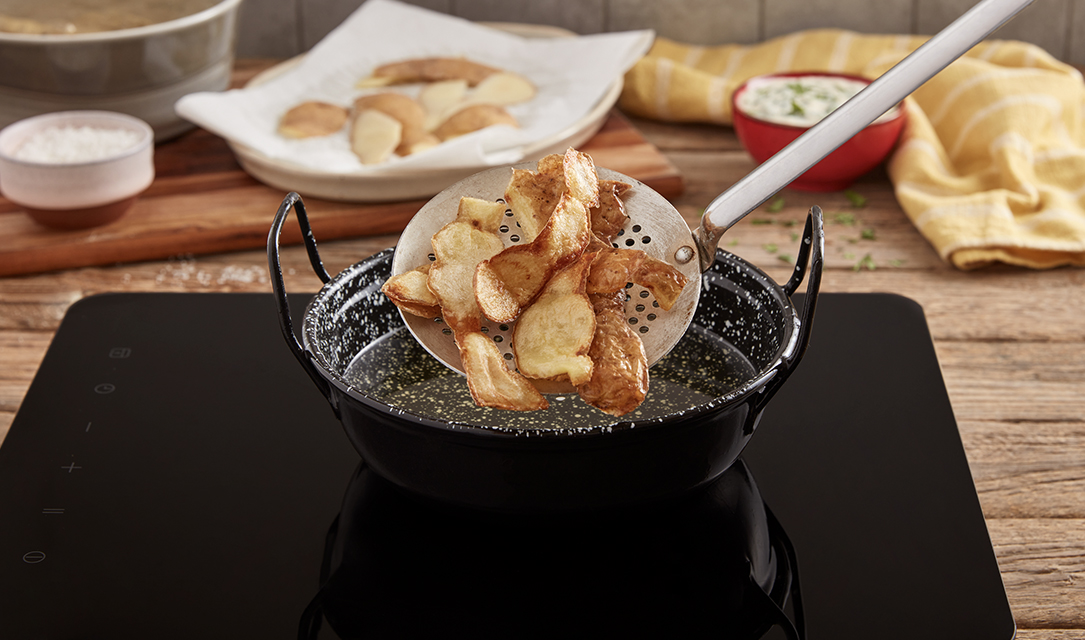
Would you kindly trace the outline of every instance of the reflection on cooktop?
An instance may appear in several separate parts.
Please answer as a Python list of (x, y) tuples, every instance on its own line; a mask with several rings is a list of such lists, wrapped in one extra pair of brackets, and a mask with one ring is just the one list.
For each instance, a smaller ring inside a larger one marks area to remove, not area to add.
[(453, 509), (407, 495), (360, 464), (346, 491), (342, 510), (330, 527), (326, 541), (320, 588), (301, 619), (299, 639), (316, 639), (325, 623), (339, 639), (410, 637), (593, 637), (759, 638), (776, 626), (788, 640), (804, 639), (797, 569), (790, 541), (762, 499), (748, 467), (740, 460), (712, 485), (678, 500), (637, 509), (585, 514), (511, 515)]

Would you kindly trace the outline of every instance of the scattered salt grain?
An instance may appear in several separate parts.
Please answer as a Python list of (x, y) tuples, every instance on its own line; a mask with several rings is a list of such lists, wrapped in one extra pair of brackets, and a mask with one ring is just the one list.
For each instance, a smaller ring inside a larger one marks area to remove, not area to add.
[(22, 161), (54, 164), (88, 162), (114, 156), (135, 146), (139, 141), (139, 134), (125, 129), (113, 129), (84, 126), (77, 127), (71, 126), (60, 127), (52, 126), (41, 130), (31, 136), (16, 150), (14, 157)]

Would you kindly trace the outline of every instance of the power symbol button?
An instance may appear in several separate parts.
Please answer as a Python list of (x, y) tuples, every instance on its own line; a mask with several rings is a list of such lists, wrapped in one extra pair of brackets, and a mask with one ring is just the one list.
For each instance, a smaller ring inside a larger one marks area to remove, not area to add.
[(99, 394), (109, 394), (115, 391), (116, 389), (115, 385), (108, 383), (102, 383), (94, 386), (94, 391)]
[(44, 552), (38, 551), (29, 551), (22, 557), (23, 561), (29, 564), (36, 564), (42, 562), (46, 556)]

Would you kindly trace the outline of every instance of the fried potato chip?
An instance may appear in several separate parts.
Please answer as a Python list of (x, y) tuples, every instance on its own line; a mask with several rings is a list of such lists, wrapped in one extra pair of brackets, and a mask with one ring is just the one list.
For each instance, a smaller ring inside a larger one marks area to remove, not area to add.
[(369, 77), (359, 82), (357, 86), (362, 87), (384, 86), (417, 82), (434, 82), (459, 79), (465, 80), (472, 88), (489, 76), (501, 70), (462, 58), (444, 58), (438, 57), (411, 59), (387, 64), (377, 67)]
[(688, 278), (672, 266), (649, 255), (633, 275), (633, 282), (642, 286), (651, 292), (662, 309), (669, 310), (673, 307), (683, 289), (688, 282)]
[(620, 291), (610, 295), (594, 294), (590, 296), (595, 314), (595, 334), (588, 354), (593, 362), (593, 371), (589, 381), (576, 386), (580, 397), (588, 404), (611, 415), (622, 416), (632, 411), (644, 401), (649, 387), (649, 378), (647, 360), (642, 341), (626, 320), (624, 309), (625, 293)]
[(590, 209), (592, 231), (607, 243), (611, 243), (628, 220), (622, 197), (633, 186), (624, 182), (609, 180), (599, 180), (599, 205)]
[(430, 290), (428, 286), (428, 276), (431, 265), (427, 263), (417, 268), (389, 278), (382, 287), (382, 292), (398, 307), (407, 313), (426, 318), (436, 318), (441, 316), (441, 310), (439, 300)]
[(402, 140), (402, 124), (395, 118), (375, 109), (366, 109), (356, 114), (352, 123), (350, 135), (351, 146), (352, 150), (363, 164), (377, 164), (389, 159)]
[(426, 131), (426, 111), (420, 103), (407, 95), (391, 92), (386, 92), (362, 96), (356, 99), (353, 105), (356, 114), (368, 109), (374, 109), (394, 118), (402, 124), (400, 141), (394, 151), (401, 156), (410, 155), (412, 149), (425, 140), (433, 137)]
[(579, 259), (554, 274), (532, 304), (525, 309), (518, 318), (513, 335), (513, 349), (520, 372), (528, 378), (567, 379), (574, 385), (583, 384), (591, 380), (593, 363), (588, 354), (595, 332), (595, 312), (586, 293), (586, 279), (595, 254), (583, 254)]
[(494, 322), (507, 322), (515, 319), (519, 313), (542, 289), (553, 273), (579, 258), (591, 238), (587, 208), (583, 203), (567, 194), (563, 194), (555, 210), (537, 237), (530, 244), (510, 246), (491, 258), (479, 264), (475, 274), (474, 287), (477, 301), (484, 315)]
[(505, 191), (505, 199), (517, 219), (524, 241), (531, 242), (536, 238), (551, 215), (565, 189), (564, 177), (559, 163), (556, 171), (533, 171), (522, 169), (513, 169), (512, 177)]
[(476, 405), (501, 409), (527, 411), (548, 408), (548, 403), (544, 396), (523, 376), (508, 368), (497, 347), (490, 338), (480, 332), (469, 332), (459, 337), (458, 342), (469, 389)]
[(479, 330), (481, 326), (481, 318), (473, 287), (474, 272), (478, 264), (498, 254), (503, 248), (502, 240), (495, 232), (505, 211), (505, 204), (466, 197), (461, 199), (456, 219), (443, 227), (433, 236), (432, 243), (435, 259), (430, 268), (428, 278), (428, 286), (439, 302), (444, 320), (458, 339), (460, 335)]
[(298, 139), (302, 138), (326, 136), (336, 132), (343, 128), (349, 117), (349, 110), (341, 106), (319, 101), (307, 101), (295, 106), (287, 111), (279, 121), (278, 132), (285, 137)]
[(595, 207), (599, 205), (599, 181), (592, 158), (588, 155), (571, 148), (563, 156), (563, 174), (566, 191), (589, 207)]
[(502, 107), (488, 104), (474, 104), (457, 111), (433, 130), (434, 134), (443, 141), (471, 133), (490, 126), (499, 125), (505, 125), (513, 127), (519, 127), (518, 121)]
[(589, 275), (587, 290), (589, 294), (611, 294), (623, 288), (630, 282), (638, 284), (649, 290), (664, 310), (670, 311), (688, 280), (684, 275), (672, 266), (639, 250), (610, 248), (598, 251), (599, 255), (596, 260)]

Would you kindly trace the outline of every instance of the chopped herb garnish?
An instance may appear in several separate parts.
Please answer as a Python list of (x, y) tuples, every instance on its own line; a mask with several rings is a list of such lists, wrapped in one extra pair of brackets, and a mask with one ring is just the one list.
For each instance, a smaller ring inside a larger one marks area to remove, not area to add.
[(854, 214), (848, 213), (837, 213), (833, 215), (833, 223), (849, 226), (853, 226), (857, 223)]
[(785, 205), (784, 199), (780, 197), (777, 197), (767, 206), (766, 210), (771, 213), (777, 213), (783, 209)]
[(896, 267), (900, 267), (904, 265), (905, 261), (898, 259), (893, 259), (888, 262), (889, 266)]
[(778, 246), (773, 243), (767, 243), (762, 246), (764, 250), (770, 253), (776, 253), (778, 250)]
[(799, 234), (795, 232), (791, 232), (790, 235), (790, 240), (794, 242), (798, 240), (800, 236), (799, 235)]
[(852, 260), (856, 258), (855, 254), (851, 253), (844, 253), (843, 255), (844, 259), (848, 260)]
[(797, 223), (798, 225), (798, 220), (788, 220), (782, 223), (784, 227), (789, 227), (787, 228), (794, 227)]
[(808, 89), (800, 83), (790, 83), (786, 86), (795, 93), (800, 95), (806, 92)]
[(791, 103), (791, 110), (788, 115), (802, 116), (806, 115), (803, 109), (796, 101), (792, 100)]
[(853, 190), (849, 189), (845, 189), (844, 194), (854, 208), (862, 208), (866, 206), (867, 202), (867, 198)]
[(871, 271), (876, 270), (877, 267), (870, 253), (868, 253), (854, 265), (853, 270), (858, 272), (864, 268)]
[(752, 219), (750, 224), (757, 225), (771, 225), (775, 222), (770, 219)]
[(861, 231), (861, 238), (865, 240), (876, 240), (875, 229), (873, 228), (866, 228)]
[(777, 259), (781, 261), (789, 264), (793, 264), (793, 259), (790, 255), (786, 254), (778, 254)]
[(729, 246), (737, 246), (739, 243), (738, 239), (733, 239), (729, 244)]

